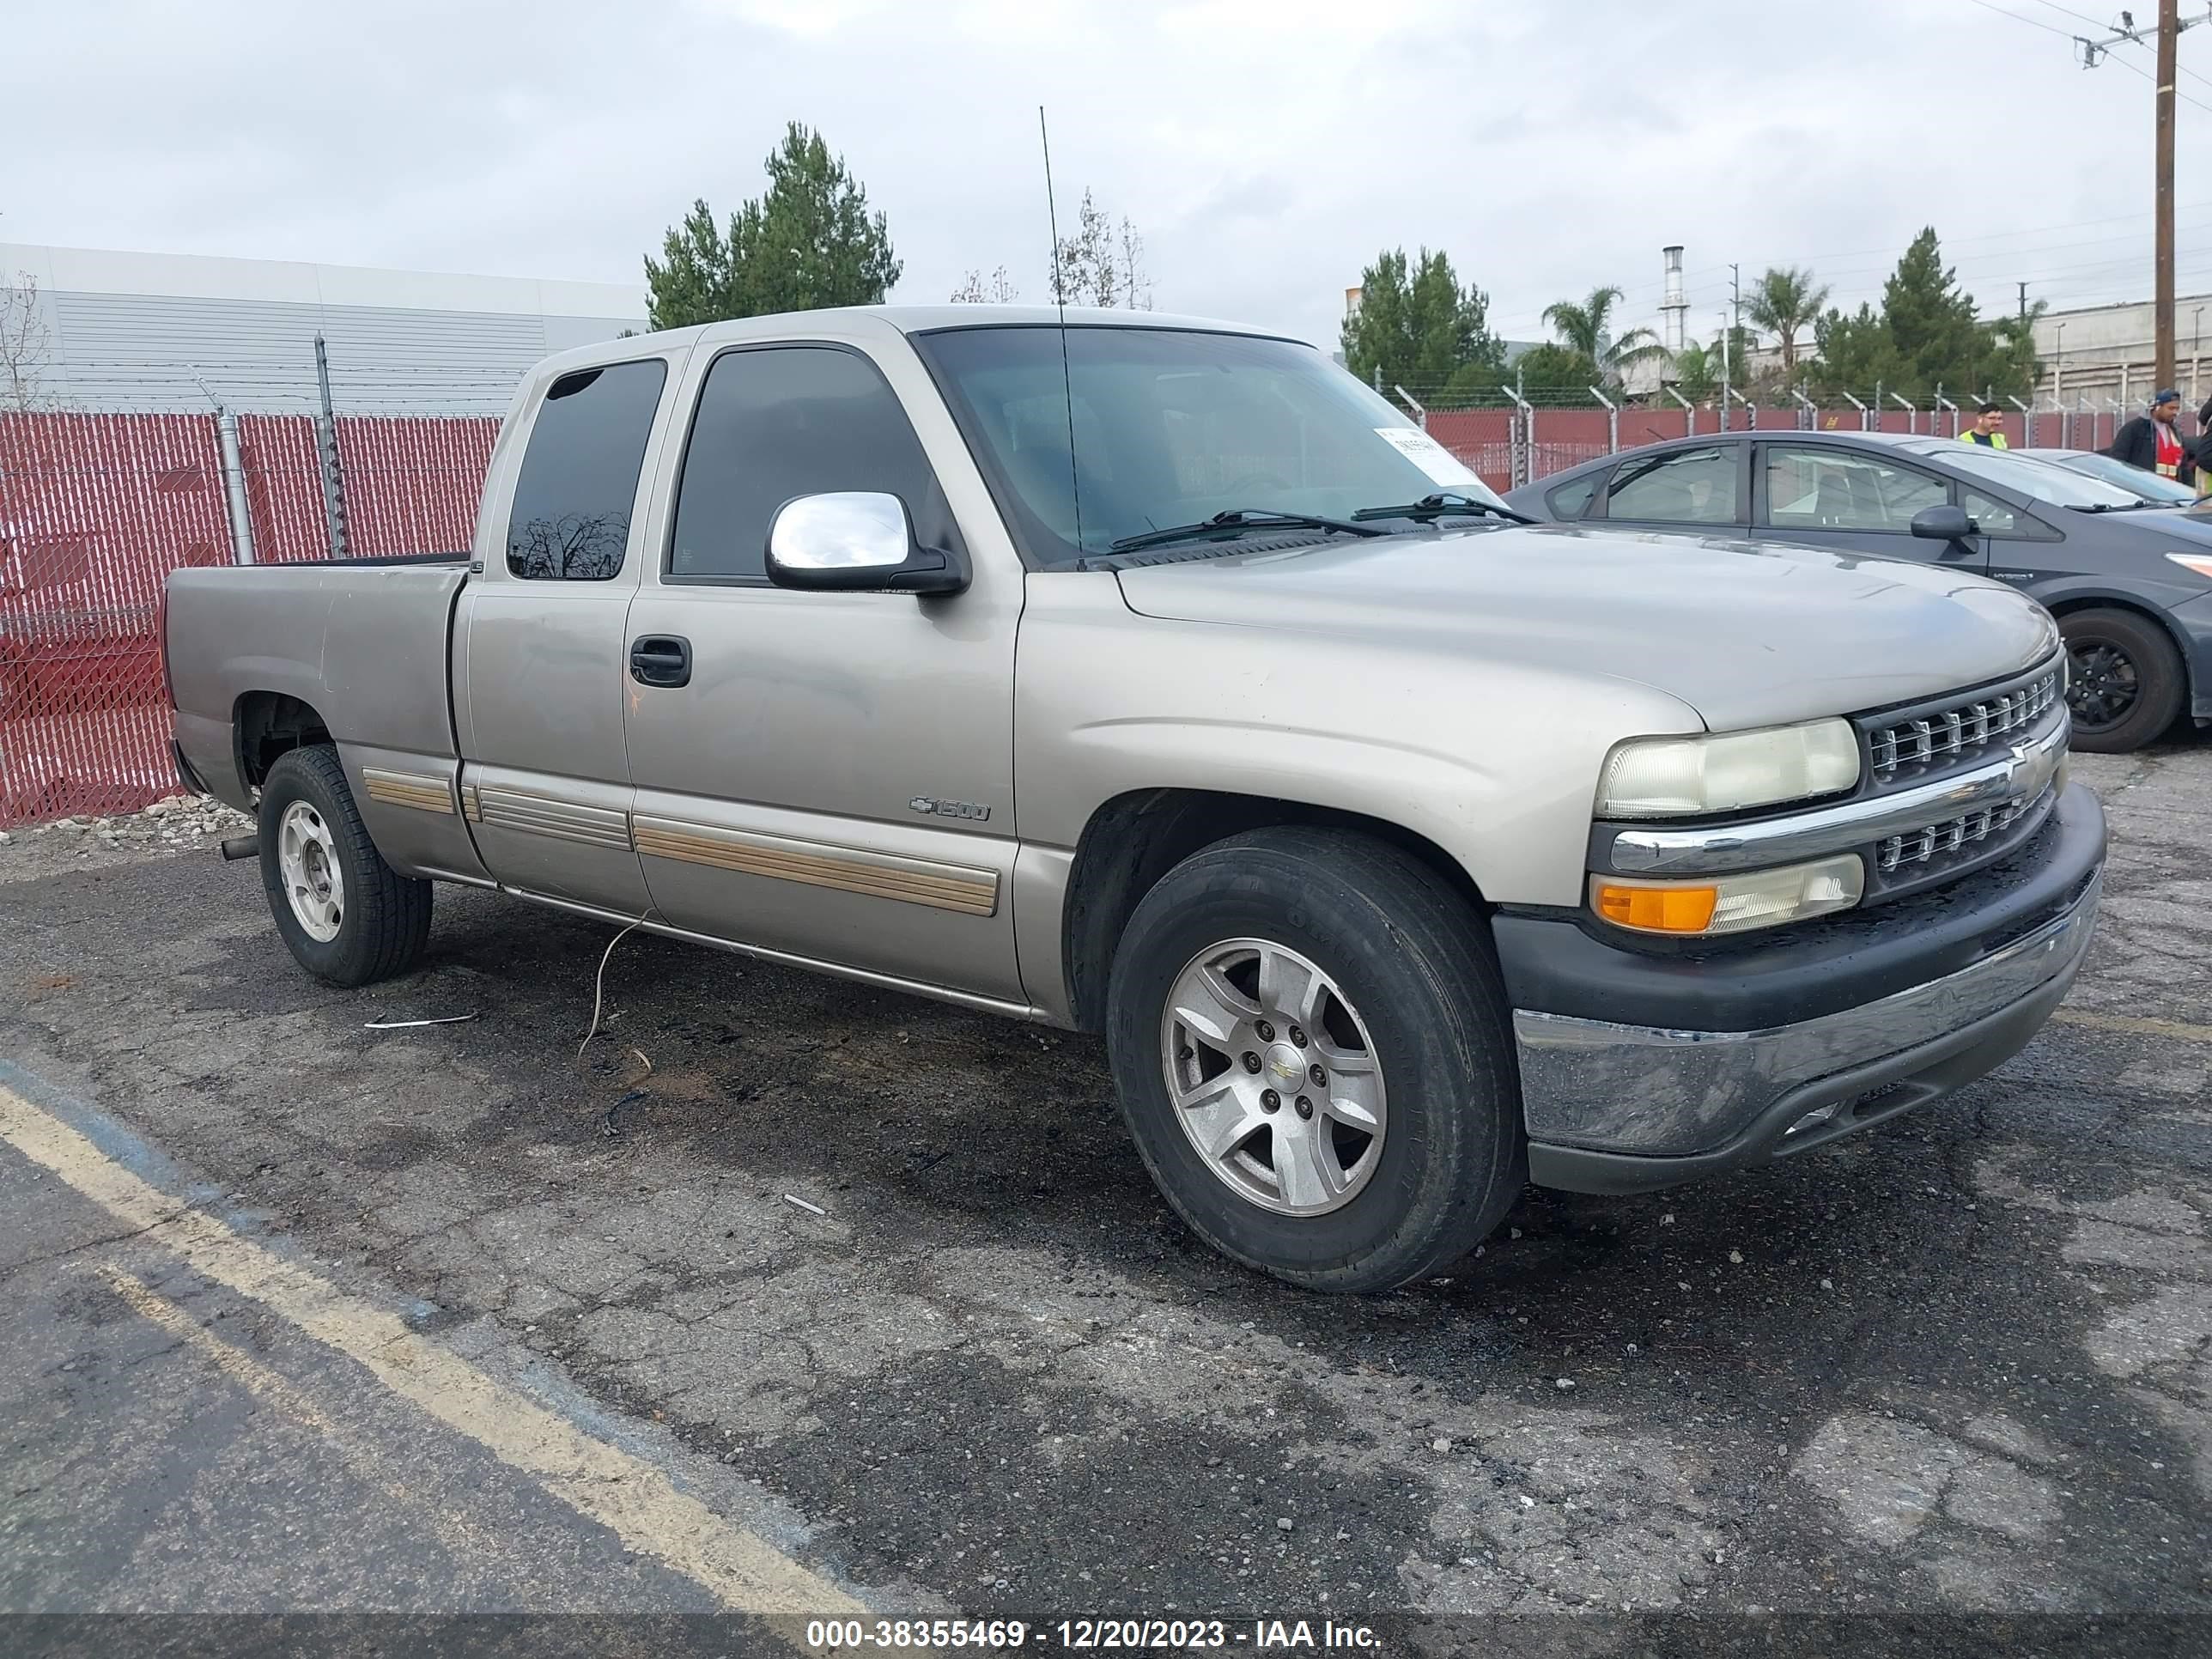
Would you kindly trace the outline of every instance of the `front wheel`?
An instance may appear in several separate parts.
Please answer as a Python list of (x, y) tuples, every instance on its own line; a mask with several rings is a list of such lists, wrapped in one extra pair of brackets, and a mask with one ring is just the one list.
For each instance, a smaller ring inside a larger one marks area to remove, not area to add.
[(2069, 655), (2068, 700), (2072, 718), (2072, 748), (2091, 753), (2126, 753), (2139, 748), (2162, 735), (2175, 722), (2183, 703), (2186, 684), (2181, 659), (2171, 639), (2157, 623), (2136, 612), (2112, 607), (2099, 607), (2069, 612), (2058, 623)]
[(335, 748), (326, 744), (291, 750), (279, 757), (264, 781), (258, 811), (259, 855), (264, 887), (277, 930), (297, 962), (313, 975), (337, 986), (357, 987), (408, 971), (425, 950), (430, 922), (433, 883), (399, 875), (383, 860), (358, 812)]
[(1109, 1048), (1125, 1115), (1149, 1171), (1172, 1206), (1207, 1243), (1243, 1263), (1310, 1289), (1384, 1291), (1439, 1271), (1495, 1229), (1525, 1182), (1525, 1154), (1504, 994), (1489, 941), (1465, 900), (1413, 857), (1379, 840), (1339, 830), (1280, 827), (1237, 836), (1197, 854), (1169, 872), (1140, 902), (1118, 947), (1109, 995)]

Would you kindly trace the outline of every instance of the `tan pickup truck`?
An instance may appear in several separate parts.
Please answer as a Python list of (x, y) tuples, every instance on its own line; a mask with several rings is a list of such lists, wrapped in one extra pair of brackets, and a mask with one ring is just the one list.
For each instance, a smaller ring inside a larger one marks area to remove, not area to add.
[(548, 360), (519, 392), (493, 459), (470, 560), (176, 571), (163, 621), (179, 768), (188, 782), (258, 815), (258, 852), (277, 932), (310, 973), (343, 986), (409, 972), (429, 948), (432, 884), (457, 881), (716, 946), (1103, 1036), (1133, 1139), (1165, 1197), (1202, 1237), (1240, 1261), (1313, 1288), (1378, 1291), (1438, 1270), (1495, 1227), (1526, 1181), (1592, 1193), (1644, 1190), (1814, 1147), (1974, 1079), (2023, 1045), (2070, 985), (2094, 925), (2106, 837), (2097, 801), (2067, 781), (2063, 654), (2052, 621), (2033, 601), (1971, 575), (1828, 551), (1525, 526), (1455, 458), (1315, 349), (1259, 331), (1154, 315), (957, 307), (813, 312), (620, 340)]

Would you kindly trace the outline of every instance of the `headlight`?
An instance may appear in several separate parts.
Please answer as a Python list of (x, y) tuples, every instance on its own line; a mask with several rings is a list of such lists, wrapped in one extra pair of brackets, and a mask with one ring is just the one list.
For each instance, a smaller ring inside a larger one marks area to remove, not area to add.
[(1590, 907), (1605, 920), (1633, 930), (1680, 937), (1720, 935), (1776, 925), (1851, 908), (1863, 896), (1864, 870), (1859, 856), (1849, 854), (1782, 868), (1685, 881), (1650, 882), (1594, 874), (1590, 884)]
[(1634, 738), (1614, 745), (1602, 769), (1595, 811), (1601, 818), (1635, 818), (1705, 814), (1759, 806), (1848, 790), (1859, 780), (1859, 745), (1856, 731), (1843, 719), (1830, 720), (1720, 735)]
[(2170, 561), (2208, 579), (2212, 579), (2212, 556), (2175, 552), (2167, 552), (2165, 556)]

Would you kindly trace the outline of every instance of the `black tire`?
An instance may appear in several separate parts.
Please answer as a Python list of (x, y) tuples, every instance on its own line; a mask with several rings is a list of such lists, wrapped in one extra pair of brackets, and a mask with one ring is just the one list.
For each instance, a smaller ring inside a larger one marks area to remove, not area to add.
[[(1237, 1261), (1304, 1288), (1340, 1292), (1382, 1292), (1437, 1273), (1495, 1230), (1526, 1182), (1526, 1151), (1505, 996), (1490, 939), (1464, 898), (1410, 854), (1366, 835), (1285, 826), (1243, 834), (1200, 851), (1171, 870), (1140, 902), (1118, 945), (1109, 993), (1109, 1050), (1124, 1114), (1147, 1169), (1170, 1204), (1206, 1242)], [(1213, 945), (1249, 938), (1289, 947), (1334, 980), (1364, 1022), (1387, 1088), (1387, 1116), (1371, 1175), (1341, 1207), (1310, 1216), (1279, 1213), (1243, 1195), (1202, 1157), (1177, 1120), (1166, 1071), (1163, 1022), (1177, 975)]]
[[(325, 744), (294, 749), (280, 757), (264, 781), (258, 817), (260, 865), (266, 894), (277, 930), (295, 958), (308, 972), (333, 985), (351, 988), (403, 974), (416, 965), (427, 946), (434, 884), (399, 875), (383, 860), (358, 812), (334, 746)], [(299, 801), (309, 804), (327, 826), (343, 884), (343, 902), (335, 938), (317, 939), (303, 926), (286, 893), (279, 848), (279, 831), (288, 808)]]
[(2186, 688), (2182, 658), (2161, 625), (2134, 611), (2111, 606), (2070, 611), (2058, 623), (2069, 655), (2069, 701), (2075, 714), (2071, 748), (2094, 753), (2129, 753), (2160, 738), (2174, 724), (2182, 709)]

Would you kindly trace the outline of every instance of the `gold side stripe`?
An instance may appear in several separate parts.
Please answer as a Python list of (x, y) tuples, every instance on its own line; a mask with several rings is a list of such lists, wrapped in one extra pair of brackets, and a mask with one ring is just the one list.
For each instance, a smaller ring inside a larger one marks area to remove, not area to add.
[(460, 787), (462, 815), (471, 823), (482, 822), (482, 805), (477, 785), (465, 782)]
[(635, 846), (641, 854), (980, 916), (995, 914), (999, 878), (995, 872), (647, 817), (635, 819)]
[(373, 801), (451, 816), (455, 811), (451, 787), (447, 780), (437, 775), (399, 772), (382, 769), (363, 768), (362, 776), (368, 797)]

